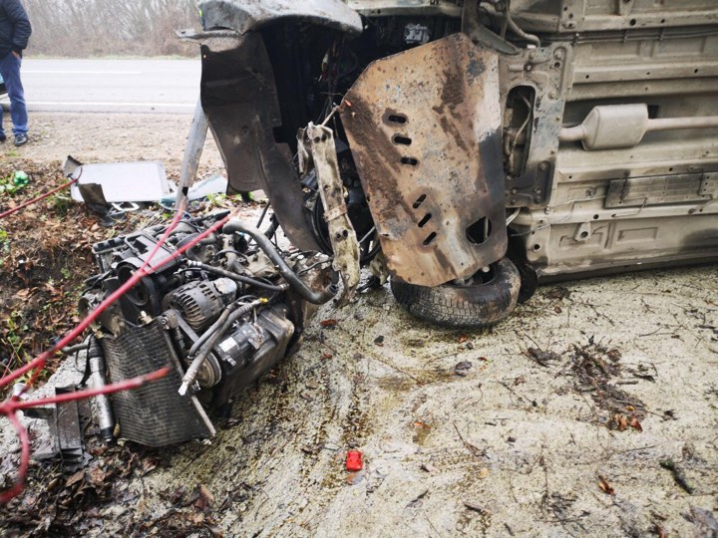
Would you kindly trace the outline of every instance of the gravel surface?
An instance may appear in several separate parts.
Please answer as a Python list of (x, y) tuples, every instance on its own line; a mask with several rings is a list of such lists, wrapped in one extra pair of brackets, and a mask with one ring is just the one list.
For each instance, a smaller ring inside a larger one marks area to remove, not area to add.
[[(141, 160), (160, 160), (164, 162), (169, 176), (177, 179), (182, 160), (184, 148), (192, 120), (192, 115), (154, 114), (36, 113), (30, 115), (30, 143), (17, 149), (10, 140), (4, 144), (0, 144), (0, 159), (30, 159), (40, 162), (63, 161), (69, 154), (85, 163), (119, 162)], [(202, 161), (202, 172), (213, 173), (223, 170), (222, 161), (216, 146), (209, 135)], [(5, 132), (11, 133), (9, 114), (5, 114)]]

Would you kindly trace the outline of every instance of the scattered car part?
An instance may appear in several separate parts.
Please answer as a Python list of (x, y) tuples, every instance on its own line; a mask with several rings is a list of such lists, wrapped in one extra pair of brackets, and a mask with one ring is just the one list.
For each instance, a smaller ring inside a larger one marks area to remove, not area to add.
[[(101, 380), (99, 360), (93, 364), (93, 383), (97, 385), (133, 378), (171, 365), (171, 373), (155, 383), (110, 396), (112, 411), (123, 438), (151, 446), (161, 446), (215, 435), (210, 413), (225, 405), (241, 391), (275, 365), (300, 343), (303, 325), (311, 312), (304, 300), (320, 304), (331, 300), (336, 292), (330, 272), (330, 259), (323, 255), (286, 254), (280, 251), (260, 232), (237, 221), (229, 221), (220, 232), (212, 234), (178, 259), (159, 267), (158, 263), (226, 216), (226, 212), (206, 217), (181, 221), (174, 229), (149, 266), (150, 274), (98, 318), (92, 328), (106, 365), (106, 378)], [(99, 243), (93, 249), (101, 273), (90, 281), (80, 303), (81, 313), (89, 311), (125, 282), (136, 269), (144, 265), (167, 227), (158, 225), (130, 235)], [(111, 414), (105, 413), (102, 429), (108, 432)], [(256, 263), (260, 253), (268, 257), (272, 264)]]
[[(33, 456), (39, 461), (59, 461), (66, 472), (74, 472), (82, 468), (91, 459), (85, 450), (84, 430), (90, 420), (90, 409), (87, 401), (71, 401), (58, 404), (53, 408), (43, 407), (24, 410), (25, 417), (46, 420), (50, 430), (52, 447), (49, 447), (49, 452), (38, 452)], [(58, 396), (75, 392), (75, 387), (55, 387), (55, 395)]]
[(397, 302), (418, 318), (446, 327), (463, 328), (483, 328), (491, 326), (504, 319), (510, 314), (517, 304), (521, 282), (519, 273), (515, 265), (508, 258), (504, 258), (489, 267), (487, 271), (481, 270), (465, 281), (452, 283), (434, 287), (418, 286), (395, 278), (391, 278), (391, 288)]
[[(106, 366), (102, 349), (96, 338), (91, 336), (87, 353), (87, 358), (89, 370), (89, 380), (93, 389), (101, 389), (106, 386), (105, 379)], [(110, 400), (107, 395), (101, 394), (94, 398), (98, 415), (97, 420), (101, 438), (106, 442), (112, 441), (114, 433), (114, 428), (115, 422)]]
[(346, 457), (345, 467), (347, 471), (352, 472), (357, 472), (362, 470), (363, 466), (362, 453), (356, 450), (351, 450), (347, 452)]
[[(272, 70), (263, 40), (258, 33), (249, 33), (242, 39), (239, 47), (235, 49), (215, 51), (203, 44), (203, 68), (201, 93), (202, 105), (224, 160), (232, 193), (263, 190), (267, 195), (282, 228), (294, 245), (305, 251), (320, 250), (308, 227), (302, 209), (302, 193), (297, 173), (286, 145), (276, 141), (273, 130), (281, 125), (279, 103)], [(205, 16), (212, 12), (205, 8)]]
[(91, 189), (101, 192), (102, 199), (107, 203), (140, 202), (154, 202), (166, 196), (171, 192), (164, 168), (161, 162), (157, 161), (112, 163), (100, 164), (82, 164), (82, 173), (76, 185), (71, 188), (71, 195), (74, 200), (80, 202), (96, 202), (96, 199), (88, 199), (83, 195)]
[[(360, 279), (360, 249), (355, 230), (349, 217), (344, 195), (344, 190), (337, 160), (337, 154), (332, 130), (324, 126), (316, 126), (310, 123), (306, 130), (299, 130), (299, 156), (311, 155), (311, 163), (316, 171), (319, 193), (325, 213), (324, 218), (327, 224), (334, 260), (333, 264), (334, 270), (340, 273), (344, 284), (342, 295), (338, 302), (339, 306), (347, 304), (354, 294)], [(310, 163), (305, 161), (300, 157), (299, 171), (306, 174)]]

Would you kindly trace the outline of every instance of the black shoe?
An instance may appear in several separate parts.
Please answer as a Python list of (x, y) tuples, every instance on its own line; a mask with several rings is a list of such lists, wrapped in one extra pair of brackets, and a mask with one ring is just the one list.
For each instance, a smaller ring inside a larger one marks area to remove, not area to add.
[(27, 134), (16, 134), (14, 144), (17, 148), (18, 147), (22, 146), (28, 143), (29, 139)]
[(7, 138), (8, 137), (4, 134), (0, 134), (0, 143), (2, 143), (6, 142)]

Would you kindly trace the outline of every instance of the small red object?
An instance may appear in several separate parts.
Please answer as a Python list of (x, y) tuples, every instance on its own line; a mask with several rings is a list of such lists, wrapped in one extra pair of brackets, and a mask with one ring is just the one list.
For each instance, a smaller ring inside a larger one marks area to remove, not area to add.
[(347, 452), (346, 463), (346, 470), (352, 472), (357, 472), (363, 469), (362, 455), (361, 452), (354, 450)]

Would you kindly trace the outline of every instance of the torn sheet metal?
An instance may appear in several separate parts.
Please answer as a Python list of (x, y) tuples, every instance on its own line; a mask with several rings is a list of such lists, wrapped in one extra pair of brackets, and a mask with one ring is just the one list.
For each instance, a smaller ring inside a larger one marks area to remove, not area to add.
[(507, 248), (504, 202), (504, 176), (501, 145), (501, 108), (499, 98), (498, 53), (479, 49), (462, 33), (375, 62), (369, 66), (346, 95), (341, 113), (352, 151), (380, 237), (389, 268), (395, 276), (416, 285), (433, 286), (469, 276), (503, 257)]
[(429, 16), (442, 15), (456, 18), (461, 17), (461, 2), (454, 0), (347, 0), (348, 5), (362, 15), (373, 17), (385, 17), (401, 15), (410, 16)]
[(303, 212), (303, 194), (288, 145), (276, 143), (273, 129), (281, 125), (280, 107), (272, 68), (261, 34), (249, 33), (239, 48), (216, 53), (203, 46), (201, 95), (202, 105), (226, 168), (231, 192), (264, 190), (284, 232), (294, 246), (304, 251), (320, 251)]
[(228, 28), (237, 31), (242, 34), (257, 30), (266, 25), (276, 21), (289, 18), (298, 19), (350, 33), (362, 33), (362, 23), (359, 14), (350, 8), (341, 0), (252, 0), (200, 0), (199, 5), (202, 16), (203, 27), (207, 30), (218, 28)]
[[(137, 202), (155, 202), (168, 195), (172, 192), (162, 163), (158, 161), (116, 163), (102, 164), (83, 164), (79, 170), (75, 172), (74, 177), (79, 177), (79, 181), (71, 187), (71, 196), (77, 202), (99, 203), (99, 198), (106, 203)], [(83, 192), (92, 193), (92, 199), (88, 200), (83, 196)]]
[(333, 266), (341, 275), (345, 287), (337, 305), (344, 306), (353, 296), (360, 281), (360, 249), (356, 234), (348, 214), (344, 193), (344, 187), (340, 174), (332, 129), (310, 123), (306, 130), (300, 130), (298, 137), (300, 168), (305, 173), (309, 165), (307, 161), (310, 157), (316, 170), (320, 196), (325, 210), (324, 216), (328, 226), (330, 239), (334, 256)]

